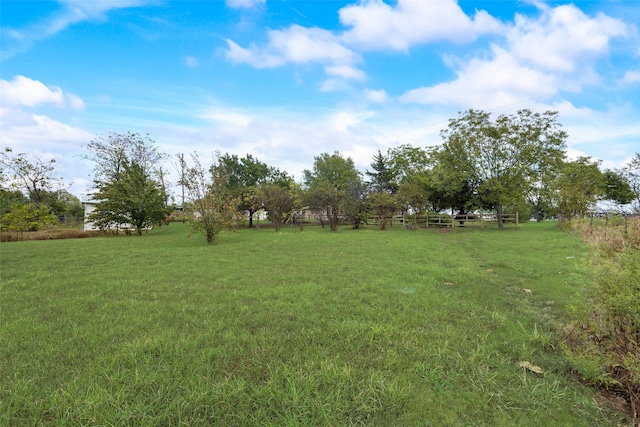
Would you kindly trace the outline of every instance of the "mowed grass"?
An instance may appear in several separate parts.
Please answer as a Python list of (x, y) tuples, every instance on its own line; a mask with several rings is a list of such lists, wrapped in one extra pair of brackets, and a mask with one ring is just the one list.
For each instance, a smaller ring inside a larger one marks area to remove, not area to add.
[[(142, 236), (4, 243), (0, 247), (0, 425), (149, 425), (302, 426), (317, 425), (472, 426), (613, 425), (625, 422), (621, 416), (597, 405), (594, 392), (574, 382), (557, 346), (566, 333), (562, 326), (565, 310), (590, 283), (587, 251), (577, 237), (560, 231), (555, 224), (526, 224), (517, 230), (406, 231), (397, 226), (386, 231), (341, 229), (337, 234), (321, 228), (244, 230), (223, 235), (210, 247), (200, 235), (187, 238), (188, 228), (179, 222)], [(545, 371), (540, 375), (518, 366), (525, 360)]]

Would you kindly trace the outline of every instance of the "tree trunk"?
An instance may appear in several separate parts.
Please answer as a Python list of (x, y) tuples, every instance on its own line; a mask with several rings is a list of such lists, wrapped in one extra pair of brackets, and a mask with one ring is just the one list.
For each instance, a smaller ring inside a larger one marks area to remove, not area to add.
[(254, 211), (250, 210), (249, 211), (249, 228), (253, 228), (253, 217)]
[(499, 229), (502, 230), (504, 229), (504, 226), (502, 218), (502, 209), (501, 204), (498, 200), (495, 204), (496, 214), (498, 225)]

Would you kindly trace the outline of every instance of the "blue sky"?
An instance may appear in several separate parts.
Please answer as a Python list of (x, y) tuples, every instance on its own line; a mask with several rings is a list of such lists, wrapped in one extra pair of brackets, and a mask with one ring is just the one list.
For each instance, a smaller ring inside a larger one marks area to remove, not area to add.
[[(166, 154), (198, 152), (205, 163), (217, 151), (244, 155), (248, 153), (301, 179), (303, 169), (312, 167), (314, 156), (338, 150), (364, 171), (375, 153), (404, 143), (422, 147), (441, 144), (440, 132), (458, 112), (471, 108), (488, 110), (496, 115), (512, 113), (521, 108), (557, 111), (568, 135), (568, 156), (588, 155), (603, 161), (603, 168), (621, 168), (640, 148), (640, 2), (625, 0), (595, 0), (574, 2), (413, 0), (381, 1), (342, 1), (228, 0), (224, 1), (114, 0), (0, 1), (1, 81), (0, 130), (2, 147), (58, 160), (58, 171), (75, 195), (83, 198), (91, 183), (90, 164), (82, 159), (86, 144), (97, 135), (128, 131), (149, 134)], [(165, 168), (175, 179), (177, 172), (169, 160)]]

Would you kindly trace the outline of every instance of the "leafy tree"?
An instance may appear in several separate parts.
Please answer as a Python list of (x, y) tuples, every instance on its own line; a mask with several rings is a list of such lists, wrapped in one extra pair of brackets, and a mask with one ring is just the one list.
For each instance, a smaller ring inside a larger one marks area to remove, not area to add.
[(144, 169), (141, 165), (134, 161), (125, 160), (121, 165), (118, 179), (101, 184), (94, 196), (97, 202), (96, 209), (90, 214), (88, 219), (101, 229), (107, 229), (114, 225), (119, 227), (125, 224), (131, 224), (139, 236), (144, 229), (161, 223), (169, 213), (166, 203), (166, 196), (160, 183), (153, 179)]
[(52, 213), (57, 216), (66, 216), (78, 218), (82, 217), (84, 210), (81, 201), (75, 196), (64, 189), (54, 191), (46, 192), (43, 196), (44, 203), (50, 208)]
[(135, 161), (144, 174), (160, 180), (161, 172), (159, 165), (166, 156), (158, 151), (154, 141), (147, 135), (143, 136), (137, 133), (120, 133), (112, 132), (106, 135), (99, 136), (88, 144), (87, 148), (90, 153), (85, 157), (94, 163), (94, 183), (97, 189), (102, 185), (111, 183), (120, 179), (125, 167)]
[(529, 207), (530, 214), (539, 222), (543, 220), (549, 215), (553, 213), (554, 209), (555, 188), (554, 183), (556, 182), (562, 168), (563, 161), (558, 161), (560, 162), (543, 164), (529, 179), (527, 188), (526, 201)]
[(405, 144), (388, 150), (386, 158), (392, 179), (392, 183), (398, 191), (401, 184), (412, 183), (424, 187), (427, 179), (426, 176), (428, 172), (433, 166), (433, 160), (429, 150)]
[(471, 180), (467, 174), (457, 172), (461, 169), (469, 171), (470, 167), (467, 163), (462, 169), (460, 164), (463, 160), (458, 158), (451, 151), (441, 147), (430, 152), (434, 165), (425, 182), (427, 190), (425, 191), (434, 211), (439, 211), (447, 209), (456, 210), (459, 214), (464, 214), (469, 210), (473, 209), (474, 205), (474, 193), (478, 182)]
[(220, 156), (218, 164), (213, 167), (224, 168), (225, 173), (228, 177), (228, 190), (231, 195), (239, 200), (239, 210), (248, 212), (249, 222), (249, 228), (253, 227), (253, 214), (261, 208), (261, 204), (257, 197), (259, 185), (263, 183), (272, 183), (286, 186), (294, 180), (283, 172), (260, 161), (249, 154), (242, 158), (240, 158), (236, 155), (225, 154)]
[(489, 113), (477, 110), (469, 110), (455, 119), (450, 119), (448, 128), (442, 131), (442, 136), (445, 141), (443, 149), (449, 152), (452, 170), (448, 171), (448, 176), (458, 174), (464, 178), (470, 188), (474, 189), (475, 203), (480, 206), (491, 206), (496, 212), (499, 228), (503, 228), (502, 213), (503, 205), (516, 202), (527, 192), (530, 180), (542, 166), (548, 163), (556, 162), (564, 156), (566, 133), (560, 129), (561, 125), (557, 121), (557, 112), (534, 113), (529, 110), (520, 110), (514, 115), (502, 115), (492, 122)]
[(367, 201), (368, 193), (365, 185), (362, 181), (358, 180), (356, 181), (351, 181), (345, 190), (345, 197), (341, 205), (341, 210), (351, 225), (353, 229), (359, 229), (366, 220), (368, 208)]
[(603, 174), (605, 189), (605, 199), (613, 201), (619, 204), (628, 204), (634, 201), (635, 195), (629, 182), (626, 178), (623, 173), (619, 173), (611, 170), (606, 170)]
[(228, 177), (224, 168), (218, 167), (220, 163), (214, 165), (207, 171), (202, 165), (197, 154), (192, 154), (192, 166), (186, 168), (183, 179), (190, 203), (193, 208), (192, 216), (190, 223), (194, 232), (202, 233), (205, 237), (208, 244), (212, 244), (219, 233), (226, 228), (231, 228), (237, 219), (237, 208), (240, 202), (228, 193)]
[(60, 185), (61, 179), (54, 174), (56, 161), (53, 159), (46, 161), (42, 160), (39, 156), (35, 155), (30, 156), (25, 153), (20, 153), (13, 156), (11, 148), (6, 148), (4, 152), (0, 153), (0, 176), (9, 181), (9, 187), (15, 190), (19, 190), (28, 196), (31, 202), (38, 206), (44, 203), (44, 197), (47, 192), (52, 191)]
[(159, 152), (154, 141), (147, 135), (143, 136), (129, 132), (121, 134), (113, 132), (103, 136), (100, 136), (88, 144), (89, 154), (85, 157), (94, 162), (94, 184), (95, 190), (93, 197), (97, 202), (96, 209), (89, 218), (99, 228), (131, 224), (139, 235), (144, 228), (162, 223), (168, 213), (166, 194), (162, 171), (158, 164), (166, 157)]
[(324, 153), (314, 158), (314, 165), (312, 170), (304, 170), (304, 184), (308, 192), (310, 206), (319, 209), (324, 212), (329, 223), (332, 232), (337, 231), (340, 215), (340, 210), (348, 195), (347, 191), (350, 185), (361, 181), (360, 174), (355, 168), (352, 158), (344, 158), (338, 151), (333, 154)]
[(427, 194), (424, 186), (414, 182), (404, 182), (399, 187), (397, 195), (397, 201), (404, 211), (417, 213), (425, 209), (427, 203)]
[(376, 192), (369, 194), (368, 203), (370, 209), (376, 216), (379, 228), (384, 231), (386, 228), (388, 218), (393, 215), (393, 214), (397, 208), (397, 197), (393, 194), (385, 192)]
[(565, 220), (569, 220), (574, 217), (579, 216), (584, 216), (595, 204), (605, 192), (605, 184), (603, 175), (599, 168), (599, 163), (592, 161), (590, 157), (581, 157), (574, 161), (565, 162), (555, 184), (555, 204), (557, 213)]
[(256, 197), (260, 204), (268, 213), (270, 219), (273, 223), (276, 231), (279, 231), (284, 221), (295, 207), (296, 201), (295, 194), (291, 189), (284, 186), (272, 183), (263, 182), (259, 185)]

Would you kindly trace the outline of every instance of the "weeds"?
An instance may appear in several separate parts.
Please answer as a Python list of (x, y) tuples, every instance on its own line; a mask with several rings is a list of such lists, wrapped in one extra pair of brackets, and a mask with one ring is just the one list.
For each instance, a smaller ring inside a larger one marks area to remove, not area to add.
[(623, 228), (609, 225), (605, 227), (583, 223), (575, 223), (575, 228), (591, 246), (594, 254), (594, 286), (589, 295), (589, 302), (575, 310), (579, 320), (576, 330), (566, 341), (565, 351), (574, 368), (585, 380), (603, 387), (610, 394), (622, 396), (625, 402), (624, 408), (636, 421), (640, 416), (640, 237), (640, 219), (626, 221)]

